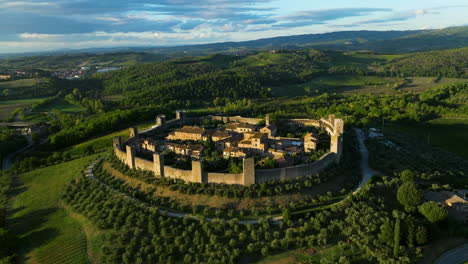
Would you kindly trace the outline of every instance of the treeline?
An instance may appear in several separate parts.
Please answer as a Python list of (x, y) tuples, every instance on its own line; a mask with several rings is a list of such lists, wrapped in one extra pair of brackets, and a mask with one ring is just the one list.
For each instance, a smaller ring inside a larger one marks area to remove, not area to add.
[(468, 66), (468, 48), (463, 48), (457, 49), (439, 51), (435, 51), (423, 53), (415, 53), (410, 55), (395, 59), (391, 62), (383, 67), (383, 70), (392, 73), (402, 73), (406, 75), (421, 76), (428, 76), (453, 77), (468, 78), (468, 73), (466, 69)]
[[(98, 82), (102, 81), (102, 90), (104, 94), (124, 94), (126, 98), (121, 102), (121, 106), (149, 105), (163, 103), (175, 100), (185, 102), (190, 101), (192, 106), (199, 105), (217, 98), (241, 99), (246, 98), (267, 98), (271, 93), (263, 86), (305, 82), (321, 73), (325, 73), (329, 63), (333, 58), (332, 52), (314, 50), (312, 51), (285, 51), (279, 54), (264, 53), (238, 57), (230, 56), (215, 56), (183, 59), (160, 63), (141, 65), (132, 67), (119, 71), (102, 74), (97, 74), (92, 78)], [(268, 62), (257, 64), (258, 57), (262, 57), (262, 54)], [(273, 60), (268, 58), (274, 56)]]

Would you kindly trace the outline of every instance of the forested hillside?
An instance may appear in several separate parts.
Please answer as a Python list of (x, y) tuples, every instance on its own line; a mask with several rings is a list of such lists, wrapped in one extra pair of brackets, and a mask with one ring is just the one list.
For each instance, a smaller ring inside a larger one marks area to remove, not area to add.
[(464, 77), (464, 78), (468, 77), (468, 47), (450, 50), (435, 51), (423, 53), (417, 53), (408, 55), (394, 60), (385, 66), (385, 71), (396, 72), (403, 73), (407, 75), (426, 76)]

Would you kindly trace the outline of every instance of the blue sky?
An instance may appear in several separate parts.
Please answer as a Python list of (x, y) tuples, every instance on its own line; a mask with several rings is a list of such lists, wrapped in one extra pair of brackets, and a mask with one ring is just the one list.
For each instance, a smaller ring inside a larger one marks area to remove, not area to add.
[(348, 30), (387, 30), (434, 29), (452, 26), (468, 25), (468, 0), (462, 0), (391, 0), (371, 1), (337, 0), (193, 0), (12, 0), (0, 0), (0, 53), (22, 52), (97, 47), (164, 45), (177, 45), (246, 40), (287, 35), (319, 33)]

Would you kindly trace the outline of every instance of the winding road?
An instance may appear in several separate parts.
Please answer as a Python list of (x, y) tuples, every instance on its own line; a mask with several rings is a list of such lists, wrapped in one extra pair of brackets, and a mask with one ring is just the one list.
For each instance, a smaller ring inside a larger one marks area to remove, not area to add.
[(14, 152), (9, 154), (3, 159), (3, 163), (2, 166), (3, 170), (9, 169), (11, 167), (12, 161), (16, 155), (17, 155), (23, 152), (29, 148), (33, 145), (33, 141), (31, 135), (25, 135), (26, 138), (28, 142), (28, 145)]
[[(362, 174), (362, 179), (358, 186), (353, 193), (354, 194), (358, 192), (371, 178), (375, 173), (375, 171), (369, 167), (368, 160), (368, 151), (364, 143), (365, 135), (361, 129), (355, 128), (355, 131), (358, 138), (359, 143), (359, 147), (361, 155), (361, 163), (360, 163)], [(101, 159), (98, 159), (91, 164), (87, 169), (86, 174), (87, 177), (98, 182), (107, 188), (115, 192), (119, 195), (136, 202), (141, 204), (146, 207), (155, 207), (144, 202), (129, 196), (109, 186), (95, 177), (93, 173), (93, 169)], [(203, 217), (185, 213), (168, 210), (159, 209), (159, 212), (166, 215), (171, 217), (182, 218), (188, 217), (194, 219), (204, 219)], [(238, 224), (258, 224), (260, 221), (260, 219), (254, 219), (250, 220), (238, 220)], [(282, 221), (282, 216), (274, 216), (269, 218), (269, 222), (278, 223)], [(205, 220), (209, 222), (216, 221), (231, 221), (231, 220), (216, 218), (205, 218)], [(348, 198), (344, 198), (344, 199), (334, 204), (337, 204), (342, 202)]]

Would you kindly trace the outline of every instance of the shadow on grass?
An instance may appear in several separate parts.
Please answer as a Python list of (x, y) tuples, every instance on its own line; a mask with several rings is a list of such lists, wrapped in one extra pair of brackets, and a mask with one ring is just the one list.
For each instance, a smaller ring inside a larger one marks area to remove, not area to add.
[(39, 247), (45, 243), (58, 235), (58, 231), (52, 228), (48, 228), (40, 230), (42, 225), (47, 222), (49, 216), (57, 211), (57, 208), (51, 208), (36, 210), (17, 217), (12, 216), (13, 214), (24, 210), (24, 207), (9, 210), (8, 226), (9, 230), (16, 236), (15, 247), (17, 252), (21, 259), (25, 257), (30, 252), (35, 248)]
[(17, 252), (19, 257), (22, 261), (20, 262), (27, 262), (30, 258), (26, 256), (29, 253), (34, 250), (34, 249), (44, 245), (47, 242), (55, 238), (60, 233), (55, 229), (51, 228), (47, 228), (42, 230), (32, 232), (27, 235), (17, 239), (16, 244)]

